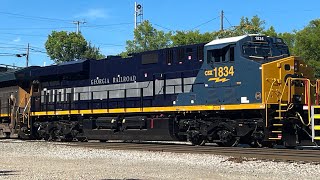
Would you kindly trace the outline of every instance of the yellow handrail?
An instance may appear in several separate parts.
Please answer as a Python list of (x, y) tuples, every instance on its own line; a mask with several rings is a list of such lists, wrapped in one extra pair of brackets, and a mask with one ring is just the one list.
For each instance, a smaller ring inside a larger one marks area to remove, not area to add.
[[(291, 87), (286, 86), (289, 81), (291, 85), (292, 80), (293, 81), (307, 81), (308, 83), (308, 87), (307, 92), (304, 93), (307, 93), (308, 97), (308, 99), (305, 98), (305, 100), (307, 100), (308, 104), (307, 102), (308, 108), (308, 124), (304, 123), (304, 122), (300, 115), (298, 113), (298, 116), (301, 121), (303, 125), (308, 126), (311, 124), (311, 99), (310, 94), (311, 94), (310, 90), (310, 86), (311, 84), (310, 79), (304, 78), (294, 78), (288, 77), (286, 81), (283, 88), (279, 101), (281, 105), (282, 98), (284, 94), (286, 87), (288, 87), (288, 89), (291, 93)], [(291, 97), (288, 99), (289, 100)], [(290, 87), (290, 91), (289, 89)]]
[(265, 101), (265, 109), (266, 113), (265, 111), (266, 117), (266, 128), (268, 125), (268, 101), (270, 97), (272, 89), (276, 81), (276, 79), (274, 78), (272, 83), (267, 97)]

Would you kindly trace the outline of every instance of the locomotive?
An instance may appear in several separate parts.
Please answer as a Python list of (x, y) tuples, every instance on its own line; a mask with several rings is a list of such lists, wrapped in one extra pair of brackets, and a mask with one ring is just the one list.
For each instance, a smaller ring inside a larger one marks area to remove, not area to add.
[(92, 140), (128, 140), (189, 141), (195, 145), (203, 145), (207, 142), (216, 143), (221, 146), (235, 146), (240, 142), (254, 147), (271, 146), (278, 144), (293, 147), (311, 143), (311, 106), (318, 103), (318, 84), (310, 67), (301, 59), (290, 55), (288, 47), (281, 38), (253, 34), (214, 40), (210, 42), (136, 53), (127, 58), (111, 56), (101, 60), (80, 60), (45, 67), (11, 68), (6, 66), (0, 74), (0, 95), (1, 103), (0, 134), (4, 137), (11, 137), (68, 141), (77, 140), (81, 141)]

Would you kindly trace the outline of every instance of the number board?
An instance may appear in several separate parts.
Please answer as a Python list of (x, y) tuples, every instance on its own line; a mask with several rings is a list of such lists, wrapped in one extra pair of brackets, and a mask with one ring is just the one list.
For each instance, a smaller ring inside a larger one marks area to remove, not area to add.
[(209, 76), (211, 77), (207, 80), (210, 81), (215, 81), (217, 83), (222, 82), (222, 83), (226, 82), (230, 80), (229, 78), (233, 76), (234, 76), (234, 66), (224, 66), (220, 67), (216, 67), (212, 70), (208, 70), (204, 72), (205, 76)]
[(267, 40), (266, 36), (252, 36), (251, 39), (253, 42), (266, 42)]

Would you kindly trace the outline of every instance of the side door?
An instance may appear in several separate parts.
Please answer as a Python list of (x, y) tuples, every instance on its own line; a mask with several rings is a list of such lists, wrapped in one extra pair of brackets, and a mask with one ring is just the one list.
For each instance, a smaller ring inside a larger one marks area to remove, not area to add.
[(227, 45), (220, 48), (214, 48), (207, 50), (207, 64), (210, 69), (205, 71), (205, 74), (208, 79), (209, 89), (209, 98), (213, 104), (236, 104), (237, 100), (236, 99), (236, 92), (235, 88), (236, 84), (236, 77), (235, 54), (235, 44), (230, 44), (232, 45)]

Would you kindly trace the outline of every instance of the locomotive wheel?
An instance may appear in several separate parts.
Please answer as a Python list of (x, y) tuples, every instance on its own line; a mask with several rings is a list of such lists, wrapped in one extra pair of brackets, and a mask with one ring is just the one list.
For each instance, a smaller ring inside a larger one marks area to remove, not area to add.
[(217, 142), (218, 145), (222, 147), (234, 147), (238, 145), (239, 141), (235, 138), (232, 139), (226, 142)]
[(61, 132), (60, 130), (56, 128), (52, 128), (49, 133), (50, 134), (45, 135), (47, 136), (43, 138), (47, 141), (61, 141)]
[(206, 140), (200, 137), (194, 137), (190, 139), (190, 143), (191, 142), (193, 146), (201, 146), (205, 145), (206, 141)]
[(261, 141), (259, 140), (256, 140), (252, 141), (249, 145), (251, 146), (249, 147), (255, 148), (259, 148), (263, 147), (263, 145)]
[(198, 133), (194, 133), (190, 138), (189, 136), (189, 141), (191, 142), (193, 146), (201, 146), (205, 145), (206, 141), (206, 139)]
[(238, 145), (239, 141), (235, 136), (233, 136), (231, 132), (225, 129), (222, 130), (217, 133), (219, 135), (221, 142), (217, 142), (217, 143), (219, 146), (228, 147), (233, 147)]

